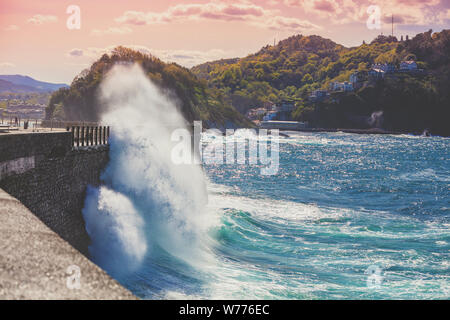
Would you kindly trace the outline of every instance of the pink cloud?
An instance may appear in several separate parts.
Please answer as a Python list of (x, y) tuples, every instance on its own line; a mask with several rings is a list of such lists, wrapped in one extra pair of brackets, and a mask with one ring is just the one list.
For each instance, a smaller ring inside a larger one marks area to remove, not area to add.
[(142, 25), (162, 24), (166, 23), (190, 21), (212, 20), (221, 21), (240, 21), (250, 25), (267, 28), (280, 30), (300, 32), (313, 29), (319, 29), (319, 27), (311, 22), (293, 17), (289, 17), (281, 15), (275, 10), (266, 9), (258, 5), (249, 2), (229, 3), (210, 2), (205, 4), (180, 4), (170, 7), (162, 12), (151, 12), (129, 11), (124, 12), (120, 17), (116, 18), (116, 22), (125, 24)]
[[(166, 62), (174, 62), (187, 67), (191, 67), (208, 61), (212, 61), (224, 58), (231, 58), (236, 56), (234, 52), (217, 49), (213, 49), (204, 51), (190, 50), (170, 50), (154, 49), (139, 45), (125, 45), (122, 46), (138, 51), (142, 53), (151, 55), (159, 58)], [(116, 46), (109, 46), (104, 48), (90, 47), (83, 49), (75, 48), (68, 51), (66, 55), (69, 57), (77, 59), (76, 61), (86, 61), (86, 64), (91, 63), (102, 56), (104, 54), (110, 54), (114, 50)]]
[(31, 23), (37, 25), (41, 25), (47, 23), (53, 23), (58, 21), (58, 19), (56, 16), (50, 15), (45, 15), (37, 14), (26, 21), (29, 23)]
[(5, 28), (4, 29), (4, 30), (9, 31), (16, 31), (20, 29), (17, 25), (10, 25)]
[(75, 48), (73, 49), (68, 52), (68, 56), (73, 57), (79, 57), (83, 56), (83, 52), (84, 53), (82, 49)]
[(229, 7), (227, 7), (223, 9), (223, 13), (227, 15), (246, 16), (248, 15), (253, 16), (262, 16), (265, 14), (263, 8), (254, 6), (252, 7), (227, 6)]
[(425, 25), (433, 23), (443, 23), (443, 15), (439, 13), (442, 11), (442, 7), (449, 6), (448, 0), (379, 0), (375, 1), (369, 0), (284, 0), (283, 3), (289, 7), (296, 7), (301, 8), (304, 12), (311, 13), (319, 17), (330, 19), (331, 22), (336, 23), (363, 22), (368, 16), (366, 10), (371, 5), (378, 5), (382, 11), (383, 20), (385, 20), (393, 14), (399, 17), (398, 23)]
[[(399, 14), (395, 14), (397, 15), (394, 15), (394, 23), (397, 24), (414, 24), (418, 22), (420, 21), (415, 17), (409, 15), (403, 14), (404, 15)], [(391, 24), (392, 20), (392, 15), (386, 15), (382, 17), (382, 22), (389, 24)]]
[(131, 28), (124, 26), (122, 27), (111, 27), (104, 30), (96, 29), (92, 30), (91, 35), (95, 36), (112, 35), (124, 35), (132, 33), (133, 30)]
[(0, 68), (12, 68), (16, 66), (12, 63), (8, 62), (0, 62)]
[(324, 11), (332, 13), (335, 12), (335, 8), (332, 2), (324, 0), (320, 1), (318, 1), (314, 3), (314, 8), (321, 11)]

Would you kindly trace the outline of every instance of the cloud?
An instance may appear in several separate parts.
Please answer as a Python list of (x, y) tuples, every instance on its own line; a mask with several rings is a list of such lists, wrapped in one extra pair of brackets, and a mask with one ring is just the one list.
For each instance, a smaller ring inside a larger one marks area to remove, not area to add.
[(449, 5), (447, 0), (379, 0), (375, 1), (369, 0), (283, 0), (284, 4), (289, 7), (296, 7), (301, 8), (304, 12), (312, 14), (320, 18), (329, 19), (330, 22), (338, 24), (356, 22), (365, 22), (368, 17), (367, 8), (371, 5), (377, 5), (380, 7), (383, 21), (387, 21), (392, 14), (398, 18), (397, 23), (405, 24), (426, 25), (444, 22), (444, 15), (440, 14), (443, 8), (445, 12)]
[(3, 29), (6, 31), (16, 31), (20, 29), (17, 25), (10, 25), (5, 28)]
[(46, 15), (36, 14), (31, 18), (26, 21), (29, 23), (31, 23), (37, 25), (41, 25), (47, 23), (53, 23), (58, 21), (58, 19), (56, 16), (50, 15)]
[(266, 20), (267, 21), (262, 22), (258, 22), (262, 27), (266, 26), (270, 29), (275, 30), (282, 30), (297, 31), (301, 30), (320, 29), (320, 27), (309, 22), (294, 18), (279, 16), (271, 17)]
[(75, 48), (71, 50), (67, 53), (68, 56), (73, 57), (81, 57), (85, 54), (84, 53), (82, 49)]
[(87, 49), (74, 48), (68, 51), (66, 54), (67, 57), (78, 59), (89, 58), (93, 61), (93, 60), (98, 58), (103, 54), (109, 52), (105, 49), (98, 48), (92, 47), (85, 48)]
[[(447, 23), (449, 22), (450, 18), (450, 8), (443, 10), (438, 14), (439, 20), (443, 21), (447, 21)], [(448, 6), (450, 7), (450, 5)]]
[[(398, 14), (394, 15), (394, 23), (397, 24), (415, 24), (419, 23), (419, 19), (416, 17), (410, 15), (404, 14)], [(386, 15), (382, 16), (382, 22), (390, 25), (392, 22), (392, 15)]]
[(314, 2), (314, 9), (321, 11), (333, 13), (337, 10), (336, 7), (336, 3), (332, 1), (322, 0), (320, 1), (318, 1)]
[[(219, 49), (213, 49), (204, 51), (190, 50), (173, 50), (151, 49), (145, 46), (137, 45), (125, 45), (123, 46), (137, 51), (154, 56), (168, 63), (174, 62), (186, 67), (190, 67), (209, 61), (235, 57), (234, 53), (230, 51), (226, 51)], [(92, 62), (106, 53), (111, 53), (116, 46), (110, 46), (105, 48), (89, 47), (85, 49), (73, 48), (67, 54), (67, 56)]]
[(259, 27), (288, 31), (300, 32), (305, 30), (318, 29), (320, 28), (311, 22), (293, 17), (288, 17), (280, 15), (278, 10), (266, 9), (258, 5), (248, 2), (229, 3), (217, 2), (209, 2), (204, 4), (180, 4), (169, 7), (166, 11), (158, 12), (126, 11), (119, 17), (114, 20), (118, 23), (136, 25), (144, 25), (165, 24), (177, 22), (214, 20), (215, 21), (223, 21), (227, 22), (234, 21), (245, 23)]
[(174, 62), (186, 67), (192, 67), (209, 61), (213, 61), (226, 58), (231, 58), (236, 56), (231, 52), (218, 49), (213, 49), (206, 51), (180, 50), (152, 50), (152, 54), (156, 56), (162, 60), (168, 62)]
[(123, 35), (132, 33), (133, 31), (131, 28), (124, 26), (120, 27), (111, 27), (105, 30), (96, 29), (92, 30), (91, 35), (95, 36), (114, 35)]
[(8, 62), (0, 62), (0, 69), (6, 69), (15, 67), (15, 64)]

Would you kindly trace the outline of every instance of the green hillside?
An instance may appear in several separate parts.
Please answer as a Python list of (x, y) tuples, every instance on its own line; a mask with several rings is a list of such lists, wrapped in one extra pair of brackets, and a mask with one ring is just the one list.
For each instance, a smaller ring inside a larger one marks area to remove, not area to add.
[[(278, 103), (284, 100), (294, 100), (297, 106), (292, 116), (296, 119), (309, 121), (314, 126), (347, 128), (358, 126), (358, 117), (366, 117), (377, 111), (384, 111), (384, 128), (395, 130), (415, 131), (427, 128), (437, 134), (450, 135), (447, 123), (450, 103), (450, 29), (434, 34), (431, 30), (408, 40), (400, 41), (394, 37), (379, 36), (371, 43), (352, 48), (348, 48), (318, 36), (294, 36), (280, 42), (275, 46), (266, 46), (257, 53), (241, 59), (221, 60), (196, 66), (192, 70), (198, 77), (207, 81), (210, 87), (218, 89), (235, 108), (244, 114), (249, 108), (262, 107), (267, 102)], [(357, 71), (368, 71), (374, 63), (391, 63), (397, 66), (402, 61), (411, 59), (416, 61), (419, 68), (424, 69), (422, 74), (404, 74), (388, 77), (375, 83), (367, 83), (356, 91), (313, 104), (307, 99), (313, 90), (329, 88), (330, 83), (336, 81), (348, 81), (351, 74)]]
[(97, 99), (97, 89), (107, 71), (115, 64), (119, 62), (134, 62), (139, 63), (150, 79), (170, 95), (175, 95), (181, 102), (181, 111), (187, 120), (191, 122), (195, 120), (206, 120), (205, 125), (222, 127), (231, 123), (240, 127), (252, 125), (243, 116), (224, 100), (220, 89), (208, 88), (205, 81), (201, 81), (187, 69), (173, 63), (167, 64), (152, 56), (122, 47), (117, 47), (109, 54), (105, 54), (88, 69), (75, 78), (69, 88), (63, 88), (53, 93), (46, 109), (46, 118), (75, 121), (99, 121), (99, 103)]

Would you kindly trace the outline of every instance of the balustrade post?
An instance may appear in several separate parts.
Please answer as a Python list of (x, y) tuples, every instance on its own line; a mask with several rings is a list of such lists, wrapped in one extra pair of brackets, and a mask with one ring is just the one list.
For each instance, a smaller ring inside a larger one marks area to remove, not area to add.
[(75, 137), (75, 129), (72, 125), (71, 132), (71, 143), (72, 147), (74, 147)]

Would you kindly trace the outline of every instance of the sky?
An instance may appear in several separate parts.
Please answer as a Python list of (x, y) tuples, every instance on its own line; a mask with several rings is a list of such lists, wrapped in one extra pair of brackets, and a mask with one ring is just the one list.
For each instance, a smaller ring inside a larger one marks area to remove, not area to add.
[(311, 35), (315, 34), (332, 40), (348, 47), (360, 45), (364, 39), (368, 43), (380, 34), (391, 34), (391, 18), (394, 14), (394, 33), (397, 37), (416, 34), (431, 29), (438, 31), (450, 28), (450, 0), (222, 0), (25, 0), (0, 0), (0, 74), (25, 74), (42, 81), (70, 83), (74, 77), (104, 53), (119, 45), (131, 47), (154, 55), (167, 62), (175, 62), (188, 68), (204, 62), (223, 58), (242, 57), (256, 52), (262, 47), (296, 34)]

